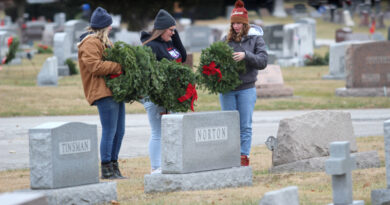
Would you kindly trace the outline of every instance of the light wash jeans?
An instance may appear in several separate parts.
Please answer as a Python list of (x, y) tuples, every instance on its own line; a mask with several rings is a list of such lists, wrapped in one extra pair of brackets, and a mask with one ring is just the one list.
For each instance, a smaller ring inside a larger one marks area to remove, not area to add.
[(149, 140), (149, 154), (151, 163), (151, 167), (153, 170), (161, 167), (161, 121), (162, 115), (160, 114), (166, 112), (166, 109), (146, 100), (142, 100), (141, 103), (143, 103), (145, 110), (147, 111), (149, 123), (151, 128), (151, 136)]
[(225, 111), (228, 110), (238, 110), (240, 118), (240, 133), (241, 155), (249, 155), (250, 153), (252, 137), (252, 117), (257, 97), (256, 94), (256, 88), (250, 88), (243, 90), (235, 91), (231, 91), (225, 94), (220, 94), (219, 96), (221, 105), (221, 109)]
[(112, 97), (106, 97), (93, 102), (98, 108), (100, 119), (102, 127), (102, 136), (100, 146), (100, 157), (102, 163), (106, 163), (118, 160), (118, 157), (122, 142), (125, 130), (125, 107), (124, 103), (118, 103), (114, 101)]

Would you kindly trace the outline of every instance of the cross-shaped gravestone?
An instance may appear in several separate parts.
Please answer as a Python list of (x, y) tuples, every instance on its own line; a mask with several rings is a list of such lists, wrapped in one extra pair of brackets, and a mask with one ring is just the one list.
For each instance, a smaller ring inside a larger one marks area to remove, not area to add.
[(384, 135), (385, 151), (385, 155), (386, 177), (386, 183), (387, 187), (383, 189), (379, 189), (373, 190), (371, 192), (371, 196), (372, 202), (371, 200), (372, 205), (383, 205), (390, 204), (390, 153), (390, 120), (388, 120), (384, 122)]
[(351, 174), (352, 170), (356, 168), (356, 163), (355, 158), (350, 156), (350, 150), (348, 141), (340, 141), (338, 142), (332, 142), (330, 145), (330, 157), (325, 163), (325, 169), (327, 174), (332, 175), (333, 204), (354, 205), (364, 205), (364, 201), (353, 201), (352, 192), (352, 176)]

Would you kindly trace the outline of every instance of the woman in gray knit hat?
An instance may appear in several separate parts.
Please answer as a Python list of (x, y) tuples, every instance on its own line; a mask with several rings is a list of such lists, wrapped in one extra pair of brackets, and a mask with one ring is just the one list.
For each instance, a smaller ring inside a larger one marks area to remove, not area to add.
[[(157, 61), (165, 58), (169, 60), (174, 60), (178, 62), (185, 62), (187, 55), (176, 28), (176, 23), (174, 18), (165, 10), (161, 9), (155, 18), (153, 31), (151, 33), (143, 32), (141, 34), (141, 40), (143, 45), (150, 46), (156, 55)], [(147, 100), (143, 100), (143, 104), (147, 112), (149, 121), (151, 128), (151, 137), (149, 141), (149, 152), (151, 164), (151, 173), (154, 174), (161, 173), (161, 115), (167, 113), (166, 109), (155, 104)]]

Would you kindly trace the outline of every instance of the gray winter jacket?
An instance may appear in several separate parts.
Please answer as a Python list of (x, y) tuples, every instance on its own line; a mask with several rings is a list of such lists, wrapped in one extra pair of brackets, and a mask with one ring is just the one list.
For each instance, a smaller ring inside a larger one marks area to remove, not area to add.
[[(266, 46), (264, 41), (262, 37), (262, 31), (260, 27), (255, 26), (251, 25), (248, 35), (242, 38), (241, 42), (228, 42), (229, 46), (231, 46), (235, 52), (245, 52), (246, 72), (239, 75), (241, 80), (242, 80), (242, 84), (235, 88), (236, 91), (255, 87), (255, 83), (257, 79), (258, 70), (264, 69), (267, 65), (268, 55), (266, 51)], [(223, 39), (225, 42), (227, 37), (226, 36)]]

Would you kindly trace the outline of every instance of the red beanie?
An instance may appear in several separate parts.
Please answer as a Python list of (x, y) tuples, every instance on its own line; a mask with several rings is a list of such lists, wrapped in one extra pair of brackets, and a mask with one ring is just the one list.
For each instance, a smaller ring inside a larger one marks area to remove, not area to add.
[(230, 21), (231, 19), (231, 23), (242, 23), (249, 24), (248, 17), (248, 13), (246, 9), (244, 7), (244, 2), (240, 0), (237, 0), (235, 4), (235, 8), (232, 11)]

